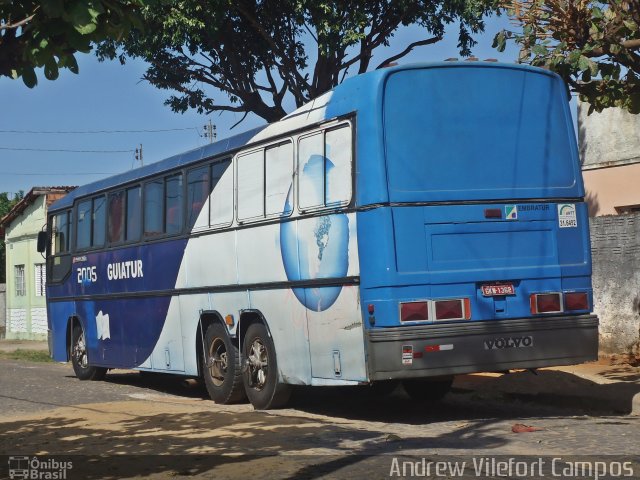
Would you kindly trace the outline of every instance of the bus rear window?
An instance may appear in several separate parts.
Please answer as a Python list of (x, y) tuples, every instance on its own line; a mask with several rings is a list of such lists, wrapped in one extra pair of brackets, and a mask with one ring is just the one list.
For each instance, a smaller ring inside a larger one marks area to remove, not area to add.
[(391, 200), (400, 202), (452, 200), (474, 200), (508, 198), (540, 198), (576, 196), (578, 185), (576, 178), (579, 172), (574, 134), (567, 105), (566, 92), (559, 78), (546, 73), (508, 68), (485, 68), (479, 67), (447, 67), (407, 70), (392, 74), (387, 81), (384, 104), (385, 143)]

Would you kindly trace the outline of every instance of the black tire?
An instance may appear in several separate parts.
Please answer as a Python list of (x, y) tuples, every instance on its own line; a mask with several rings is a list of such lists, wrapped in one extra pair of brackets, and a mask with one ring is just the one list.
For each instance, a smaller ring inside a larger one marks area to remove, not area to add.
[(70, 354), (72, 364), (76, 377), (81, 380), (103, 380), (105, 377), (107, 372), (107, 368), (94, 366), (89, 365), (84, 333), (81, 327), (77, 325), (73, 328), (72, 337), (72, 344)]
[(203, 378), (209, 395), (216, 403), (223, 404), (237, 403), (246, 400), (246, 396), (242, 380), (242, 372), (238, 349), (227, 333), (227, 329), (219, 323), (214, 323), (208, 327), (204, 340), (204, 354), (202, 360), (202, 366)]
[(289, 399), (291, 392), (291, 386), (278, 382), (278, 370), (275, 346), (264, 324), (257, 323), (251, 325), (248, 329), (245, 337), (243, 347), (245, 364), (243, 368), (243, 377), (245, 389), (250, 402), (258, 410), (264, 410), (278, 408), (284, 406)]
[(431, 403), (439, 402), (450, 391), (453, 381), (453, 377), (441, 378), (434, 379), (418, 379), (404, 380), (402, 383), (406, 392), (413, 400), (422, 402)]

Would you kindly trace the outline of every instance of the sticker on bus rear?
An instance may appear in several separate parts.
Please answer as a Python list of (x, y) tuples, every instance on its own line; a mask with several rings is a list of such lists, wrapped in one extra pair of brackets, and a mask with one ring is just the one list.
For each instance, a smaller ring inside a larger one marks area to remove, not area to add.
[(412, 365), (413, 361), (413, 346), (411, 345), (404, 345), (402, 348), (402, 364), (405, 365)]
[(516, 220), (518, 217), (518, 210), (517, 205), (506, 205), (505, 208), (505, 218), (508, 220)]
[(558, 204), (558, 219), (560, 228), (577, 227), (577, 220), (576, 209), (575, 204)]

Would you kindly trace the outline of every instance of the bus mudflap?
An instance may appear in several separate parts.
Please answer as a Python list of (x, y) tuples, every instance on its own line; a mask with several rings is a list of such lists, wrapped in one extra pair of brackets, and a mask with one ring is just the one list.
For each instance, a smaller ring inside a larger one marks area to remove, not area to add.
[(480, 372), (490, 372), (576, 364), (598, 359), (598, 319), (596, 315), (562, 316), (531, 318), (421, 325), (370, 329), (367, 333), (367, 340), (370, 380), (378, 380), (427, 377)]

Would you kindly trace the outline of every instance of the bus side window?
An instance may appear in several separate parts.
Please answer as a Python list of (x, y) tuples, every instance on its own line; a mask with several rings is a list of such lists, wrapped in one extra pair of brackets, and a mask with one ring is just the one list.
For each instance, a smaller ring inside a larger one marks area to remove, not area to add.
[(302, 210), (324, 205), (324, 155), (323, 134), (320, 132), (306, 137), (299, 140), (298, 157), (299, 191), (299, 205)]
[(293, 176), (293, 151), (292, 144), (289, 142), (267, 148), (265, 152), (265, 187), (266, 185), (265, 199), (266, 215), (289, 215), (292, 211), (292, 204), (293, 200), (290, 196)]
[(264, 217), (264, 150), (260, 149), (251, 153), (237, 156), (238, 179), (237, 180), (238, 187), (237, 198), (238, 220)]
[(141, 187), (137, 186), (132, 188), (127, 189), (126, 208), (126, 226), (125, 241), (136, 241), (140, 239), (142, 230), (141, 223), (142, 204), (141, 197)]
[(299, 139), (298, 158), (299, 188), (299, 206), (301, 210), (348, 204), (351, 198), (352, 180), (351, 170), (352, 147), (351, 130), (349, 125), (344, 125), (337, 128), (317, 133)]
[(190, 170), (187, 175), (187, 225), (190, 230), (195, 226), (200, 227), (208, 225), (208, 221), (205, 216), (204, 222), (201, 221), (197, 226), (196, 223), (202, 209), (205, 204), (210, 192), (209, 184), (210, 184), (209, 166), (206, 166)]
[(103, 246), (105, 241), (106, 217), (106, 197), (104, 195), (78, 203), (77, 211), (78, 218), (77, 223), (76, 248), (81, 249)]
[(105, 241), (106, 213), (106, 199), (104, 195), (93, 199), (92, 226), (92, 241), (91, 245), (95, 247), (104, 245)]
[(233, 192), (233, 169), (229, 168), (231, 164), (231, 159), (226, 160), (213, 164), (211, 172), (211, 183), (210, 224), (212, 226), (219, 226), (228, 225), (232, 222), (233, 216), (234, 197)]
[(348, 203), (351, 198), (352, 176), (351, 159), (352, 142), (351, 135), (351, 130), (347, 124), (339, 128), (327, 131), (325, 135), (325, 203), (327, 206)]
[(92, 206), (92, 200), (86, 200), (78, 204), (77, 210), (76, 243), (76, 247), (79, 249), (85, 249), (91, 247), (91, 228)]
[(169, 234), (176, 234), (181, 233), (183, 221), (183, 185), (182, 174), (178, 174), (165, 179), (165, 232)]
[(119, 243), (124, 240), (125, 210), (125, 192), (123, 191), (113, 193), (109, 194), (108, 207), (108, 226), (107, 237), (109, 243)]
[(144, 189), (144, 232), (145, 236), (157, 236), (163, 234), (163, 219), (164, 215), (163, 204), (163, 180), (157, 180), (145, 184)]
[(60, 214), (55, 215), (53, 219), (53, 234), (54, 238), (53, 245), (53, 255), (69, 252), (69, 221), (68, 223), (69, 215), (68, 211)]

